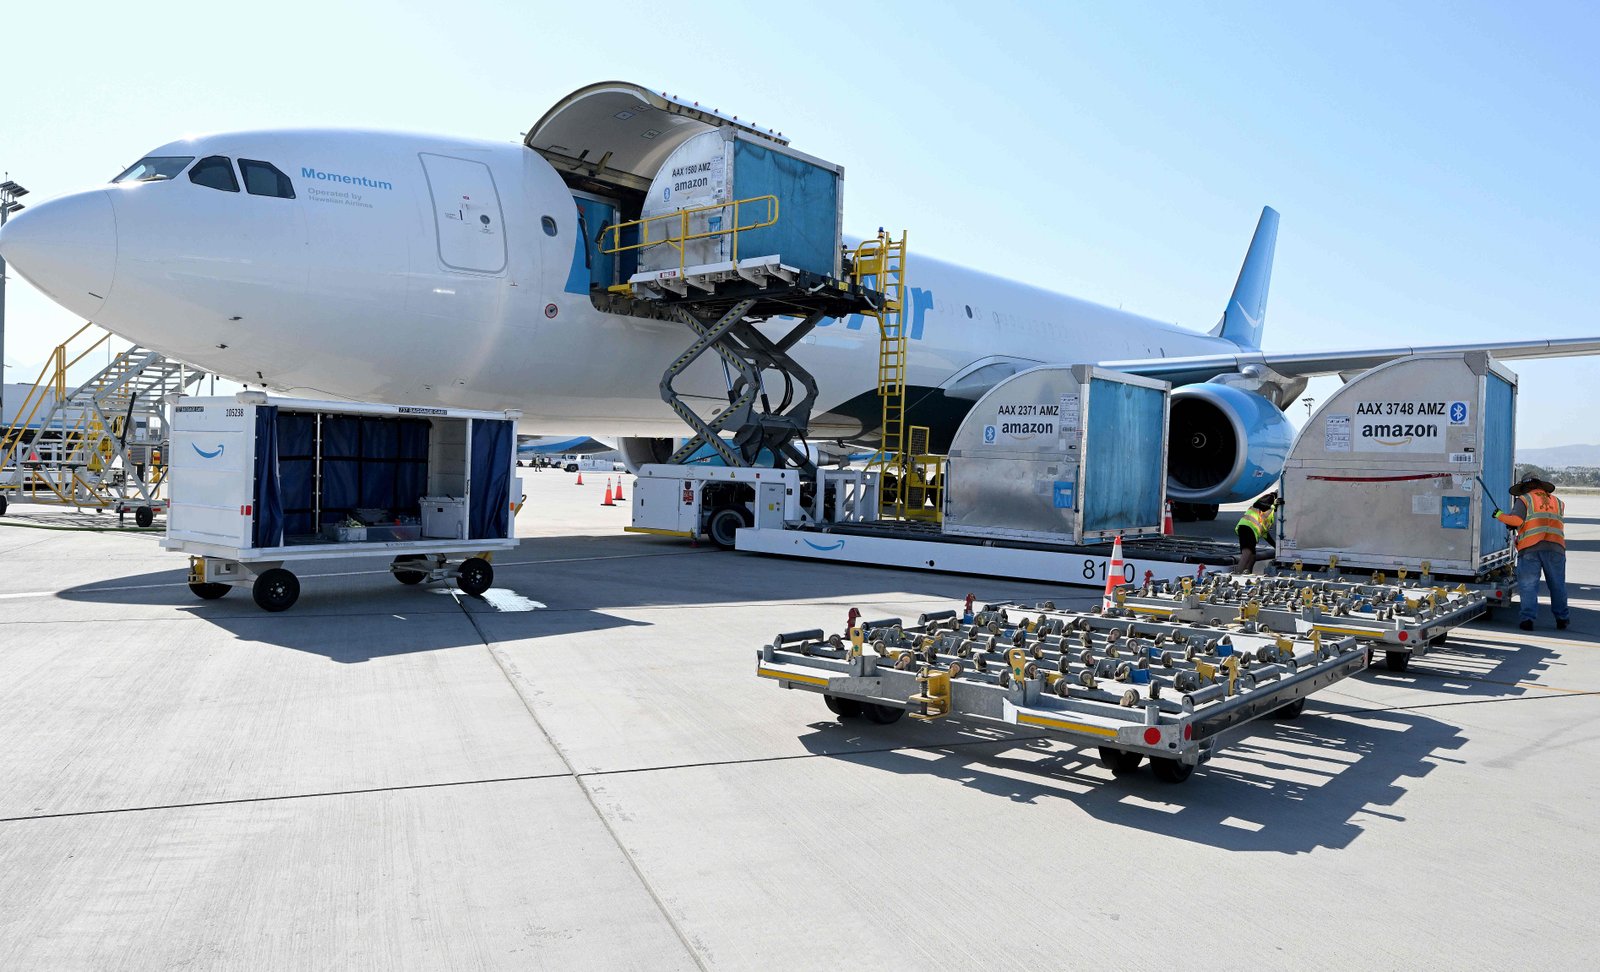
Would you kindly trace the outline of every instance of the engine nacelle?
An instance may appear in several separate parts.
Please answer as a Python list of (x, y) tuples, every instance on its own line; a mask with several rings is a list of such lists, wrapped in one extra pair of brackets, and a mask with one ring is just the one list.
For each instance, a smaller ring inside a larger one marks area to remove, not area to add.
[(641, 465), (656, 463), (664, 463), (671, 457), (677, 446), (678, 440), (667, 438), (633, 437), (622, 437), (617, 440), (617, 446), (621, 459), (629, 473), (636, 474)]
[(1269, 400), (1257, 394), (1221, 384), (1203, 383), (1181, 386), (1172, 392), (1169, 424), (1167, 493), (1171, 501), (1194, 504), (1223, 504), (1247, 500), (1267, 490), (1279, 477), (1296, 434), (1285, 415)]

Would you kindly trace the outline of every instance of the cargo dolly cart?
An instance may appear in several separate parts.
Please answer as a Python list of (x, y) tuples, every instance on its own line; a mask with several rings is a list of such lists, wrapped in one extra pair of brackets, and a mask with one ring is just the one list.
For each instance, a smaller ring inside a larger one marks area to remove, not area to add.
[(258, 606), (272, 612), (287, 610), (299, 597), (300, 583), (290, 567), (300, 561), (355, 557), (389, 557), (391, 571), (402, 584), (452, 580), (468, 594), (482, 594), (493, 583), (492, 551), (515, 548), (514, 517), (521, 495), (515, 472), (515, 425), (520, 413), (287, 399), (249, 390), (232, 397), (181, 398), (173, 406), (170, 506), (163, 548), (191, 554), (189, 587), (201, 599), (222, 598), (233, 586), (249, 587)]
[(1324, 637), (1352, 636), (1373, 652), (1383, 650), (1388, 670), (1405, 671), (1411, 659), (1446, 641), (1449, 631), (1483, 614), (1491, 592), (1459, 583), (1451, 588), (1415, 583), (1384, 583), (1380, 575), (1367, 582), (1297, 576), (1262, 576), (1219, 574), (1197, 583), (1184, 579), (1176, 583), (1148, 581), (1141, 587), (1119, 588), (1106, 616), (1154, 618), (1173, 622), (1219, 626), (1242, 626), (1245, 631), (1317, 633)]
[(1262, 716), (1296, 717), (1309, 694), (1365, 669), (1368, 655), (1354, 637), (1217, 630), (1203, 626), (1112, 618), (1040, 605), (988, 605), (975, 613), (968, 608), (922, 615), (914, 626), (895, 618), (860, 622), (853, 610), (846, 635), (825, 636), (821, 629), (780, 634), (758, 651), (757, 674), (788, 688), (818, 693), (837, 716), (890, 724), (906, 714), (924, 722), (945, 718), (985, 720), (1040, 729), (1074, 744), (1099, 746), (1100, 761), (1119, 776), (1133, 772), (1146, 758), (1160, 781), (1178, 783), (1219, 750), (1228, 734)]

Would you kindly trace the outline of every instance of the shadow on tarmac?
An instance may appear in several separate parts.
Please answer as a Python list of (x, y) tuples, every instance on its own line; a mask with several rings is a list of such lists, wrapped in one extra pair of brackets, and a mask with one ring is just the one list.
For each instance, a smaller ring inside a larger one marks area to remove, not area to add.
[[(1124, 777), (1111, 777), (1091, 748), (1071, 748), (1040, 738), (1016, 737), (987, 746), (947, 746), (855, 753), (839, 752), (839, 734), (855, 731), (855, 726), (820, 722), (802, 741), (809, 749), (897, 773), (935, 777), (1016, 803), (1064, 798), (1099, 820), (1227, 850), (1293, 854), (1348, 846), (1364, 831), (1363, 816), (1405, 819), (1390, 810), (1408, 790), (1403, 781), (1424, 776), (1466, 741), (1456, 727), (1407, 711), (1319, 710), (1315, 699), (1303, 715), (1291, 722), (1258, 721), (1183, 784), (1162, 784), (1145, 768)], [(905, 734), (906, 745), (915, 747), (914, 734)], [(973, 743), (988, 734), (974, 731)], [(863, 743), (887, 741), (866, 736)]]

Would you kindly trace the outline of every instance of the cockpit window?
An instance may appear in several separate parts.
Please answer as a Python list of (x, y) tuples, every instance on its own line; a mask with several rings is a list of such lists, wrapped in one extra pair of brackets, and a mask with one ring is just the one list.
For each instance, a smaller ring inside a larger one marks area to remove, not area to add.
[(201, 159), (189, 172), (189, 178), (195, 184), (223, 191), (238, 192), (240, 187), (234, 174), (232, 162), (228, 158), (220, 156), (212, 156)]
[(176, 177), (194, 159), (193, 155), (185, 157), (147, 157), (134, 164), (114, 179), (113, 183), (132, 182), (148, 182), (169, 180)]
[(293, 199), (295, 195), (290, 178), (270, 163), (252, 160), (240, 159), (239, 164), (247, 192), (253, 195)]

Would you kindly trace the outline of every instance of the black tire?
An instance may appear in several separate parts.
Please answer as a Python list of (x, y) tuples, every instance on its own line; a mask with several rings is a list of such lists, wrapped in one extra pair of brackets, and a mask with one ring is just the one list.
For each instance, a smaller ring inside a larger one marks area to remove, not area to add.
[(152, 526), (154, 517), (153, 510), (148, 507), (140, 507), (135, 510), (135, 519), (137, 526), (144, 528), (148, 528)]
[(492, 586), (495, 572), (489, 562), (479, 557), (472, 557), (463, 562), (458, 569), (457, 586), (465, 593), (475, 596), (481, 596)]
[(869, 721), (881, 725), (892, 724), (900, 720), (905, 715), (905, 710), (897, 707), (883, 705), (875, 703), (861, 703), (863, 716)]
[(226, 595), (231, 589), (231, 585), (216, 583), (189, 583), (189, 588), (196, 596), (204, 600), (216, 600)]
[(4, 516), (7, 510), (8, 504), (7, 498), (0, 494), (0, 516)]
[(863, 703), (857, 700), (842, 698), (831, 695), (825, 694), (824, 701), (829, 710), (842, 719), (853, 718), (860, 718), (863, 714)]
[(1273, 714), (1274, 719), (1291, 720), (1296, 718), (1302, 714), (1305, 708), (1307, 700), (1304, 696), (1277, 709)]
[(1215, 521), (1219, 512), (1219, 506), (1215, 504), (1195, 504), (1193, 508), (1196, 514), (1196, 519), (1207, 522)]
[(1448, 632), (1436, 636), (1428, 642), (1430, 648), (1440, 648), (1444, 647), (1448, 644), (1449, 638)]
[(1403, 651), (1387, 651), (1385, 655), (1385, 663), (1388, 670), (1394, 672), (1404, 672), (1408, 670), (1411, 654)]
[(1193, 771), (1194, 767), (1175, 759), (1164, 757), (1151, 757), (1150, 764), (1155, 776), (1162, 782), (1174, 784), (1183, 782), (1189, 778)]
[(288, 609), (297, 601), (300, 591), (298, 579), (288, 570), (281, 568), (272, 568), (259, 575), (252, 586), (252, 596), (256, 604), (264, 610), (271, 612), (280, 612)]
[(1114, 775), (1119, 777), (1129, 775), (1137, 771), (1144, 759), (1143, 754), (1135, 752), (1102, 746), (1099, 750), (1099, 758), (1102, 765), (1111, 771)]
[(741, 507), (731, 506), (721, 506), (712, 511), (707, 522), (706, 532), (710, 540), (721, 549), (730, 550), (735, 547), (735, 533), (738, 528), (753, 526), (753, 518), (749, 512)]
[[(405, 570), (395, 569), (392, 573), (401, 584), (412, 585), (421, 583), (427, 576), (427, 571), (421, 570)], [(394, 567), (410, 562), (421, 562), (424, 558), (417, 556), (402, 556), (395, 558)]]

